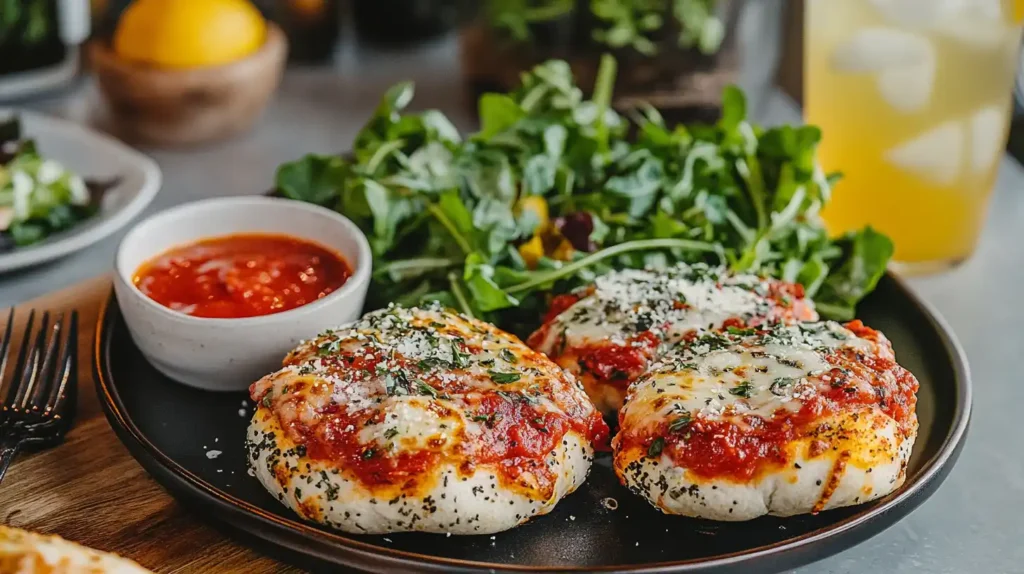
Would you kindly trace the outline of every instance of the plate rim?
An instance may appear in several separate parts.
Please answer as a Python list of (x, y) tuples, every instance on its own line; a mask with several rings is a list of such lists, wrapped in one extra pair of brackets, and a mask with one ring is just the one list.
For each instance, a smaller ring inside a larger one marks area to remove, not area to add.
[[(925, 462), (919, 477), (882, 499), (872, 508), (797, 537), (752, 549), (704, 559), (652, 563), (639, 565), (563, 566), (539, 566), (491, 563), (433, 556), (374, 545), (320, 529), (299, 520), (272, 514), (217, 488), (180, 465), (151, 442), (127, 415), (119, 396), (108, 380), (105, 337), (106, 327), (115, 318), (110, 305), (119, 313), (113, 291), (102, 304), (95, 329), (93, 371), (97, 393), (109, 423), (132, 455), (162, 487), (180, 501), (184, 490), (214, 505), (218, 514), (245, 518), (231, 526), (283, 547), (336, 564), (340, 564), (338, 557), (322, 550), (325, 546), (338, 553), (340, 547), (357, 559), (351, 566), (379, 565), (437, 572), (625, 572), (640, 574), (704, 572), (737, 566), (782, 555), (793, 556), (835, 537), (852, 538), (886, 513), (901, 511), (895, 520), (828, 555), (847, 549), (888, 528), (917, 508), (942, 484), (957, 461), (965, 443), (973, 407), (973, 387), (966, 353), (946, 321), (934, 307), (911, 290), (903, 279), (888, 271), (886, 276), (923, 314), (933, 327), (951, 358), (957, 397), (952, 425), (935, 454)], [(809, 564), (824, 556), (798, 560), (800, 564)], [(272, 536), (263, 533), (259, 526), (272, 529)]]
[(97, 141), (114, 150), (128, 162), (137, 166), (143, 177), (142, 184), (128, 202), (117, 210), (111, 212), (94, 226), (88, 229), (76, 231), (74, 227), (66, 230), (67, 235), (49, 243), (19, 248), (0, 255), (0, 273), (6, 273), (49, 262), (86, 248), (106, 238), (132, 221), (152, 202), (162, 185), (162, 173), (155, 160), (115, 138), (83, 124), (59, 117), (14, 107), (0, 106), (0, 116), (10, 114), (32, 118), (33, 122), (46, 123), (60, 131), (76, 133), (80, 138)]

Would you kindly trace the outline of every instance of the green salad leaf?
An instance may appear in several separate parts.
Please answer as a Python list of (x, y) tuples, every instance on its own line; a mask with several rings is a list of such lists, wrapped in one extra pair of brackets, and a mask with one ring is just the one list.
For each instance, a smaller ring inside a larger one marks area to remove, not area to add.
[(86, 181), (54, 160), (42, 157), (33, 140), (24, 138), (20, 120), (17, 116), (0, 121), (0, 252), (36, 243), (55, 233), (68, 229), (96, 213), (100, 197), (108, 189), (116, 184), (116, 180), (106, 182)]
[(336, 182), (344, 177), (345, 164), (340, 158), (329, 156), (315, 156), (304, 162), (297, 162), (283, 166), (278, 171), (276, 178), (276, 186), (284, 196), (293, 199), (321, 205), (328, 205), (334, 202), (337, 195)]
[(376, 260), (369, 305), (382, 306), (393, 300), (409, 305), (435, 299), (520, 334), (534, 328), (553, 295), (575, 288), (612, 269), (701, 261), (803, 284), (825, 317), (850, 318), (858, 301), (874, 288), (892, 254), (892, 241), (872, 228), (830, 239), (818, 217), (836, 179), (825, 174), (815, 160), (821, 132), (814, 126), (784, 126), (766, 129), (748, 122), (743, 92), (730, 86), (724, 93), (721, 120), (712, 125), (667, 125), (655, 109), (645, 108), (625, 117), (610, 107), (616, 64), (608, 55), (601, 64), (591, 99), (586, 98), (564, 61), (549, 61), (523, 74), (521, 86), (509, 94), (486, 94), (480, 99), (480, 131), (462, 139), (439, 111), (406, 112), (414, 96), (411, 83), (392, 87), (356, 139), (352, 153), (344, 158), (311, 155), (278, 168), (277, 185), (282, 195), (335, 208), (355, 221), (370, 239)]
[(860, 232), (848, 234), (837, 240), (836, 244), (842, 249), (841, 264), (834, 272), (825, 277), (817, 296), (819, 311), (837, 320), (853, 320), (855, 304), (873, 290), (885, 271), (886, 265), (893, 253), (893, 244), (888, 237), (868, 227)]

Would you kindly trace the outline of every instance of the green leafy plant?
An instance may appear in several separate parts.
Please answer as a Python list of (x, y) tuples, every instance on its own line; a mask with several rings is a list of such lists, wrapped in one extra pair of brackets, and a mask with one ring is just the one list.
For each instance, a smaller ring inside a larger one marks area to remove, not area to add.
[(724, 26), (714, 12), (718, 0), (590, 0), (586, 3), (569, 0), (487, 0), (484, 11), (491, 26), (504, 32), (516, 41), (528, 41), (532, 39), (531, 25), (554, 21), (571, 16), (579, 10), (589, 10), (589, 14), (598, 24), (591, 32), (592, 39), (600, 44), (617, 49), (628, 48), (645, 55), (653, 55), (659, 50), (656, 39), (667, 26), (674, 25), (678, 30), (678, 45), (685, 49), (695, 48), (705, 54), (717, 53), (724, 36)]
[(55, 20), (51, 10), (50, 0), (0, 0), (0, 48), (6, 44), (17, 44), (28, 47), (38, 44), (47, 38), (53, 28)]
[(388, 91), (346, 158), (312, 155), (279, 167), (276, 185), (285, 196), (329, 206), (350, 217), (368, 234), (375, 256), (371, 306), (437, 300), (521, 334), (535, 326), (553, 294), (573, 289), (614, 268), (668, 265), (677, 262), (706, 262), (801, 283), (825, 315), (841, 319), (852, 317), (855, 304), (874, 287), (893, 251), (889, 239), (871, 229), (830, 240), (817, 214), (829, 197), (832, 182), (814, 161), (821, 132), (814, 126), (762, 128), (747, 122), (743, 93), (731, 87), (723, 94), (723, 117), (714, 125), (668, 126), (652, 107), (625, 118), (610, 107), (616, 62), (608, 55), (602, 61), (592, 99), (585, 98), (564, 61), (549, 61), (523, 74), (521, 87), (508, 94), (486, 93), (480, 100), (480, 131), (463, 140), (438, 111), (404, 112), (412, 97), (412, 85), (400, 84)]
[(537, 23), (555, 20), (572, 14), (575, 9), (576, 0), (543, 0), (539, 1), (523, 0), (487, 0), (484, 4), (484, 13), (493, 27), (504, 30), (513, 38), (520, 41), (529, 40), (531, 36), (530, 25)]

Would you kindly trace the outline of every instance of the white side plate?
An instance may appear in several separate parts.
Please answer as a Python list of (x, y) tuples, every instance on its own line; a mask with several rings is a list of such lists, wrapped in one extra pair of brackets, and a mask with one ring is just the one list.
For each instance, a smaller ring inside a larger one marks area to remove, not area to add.
[(96, 215), (65, 231), (51, 236), (41, 242), (0, 254), (0, 273), (39, 264), (67, 255), (96, 243), (124, 226), (137, 216), (153, 199), (160, 187), (162, 178), (160, 170), (154, 161), (113, 138), (72, 122), (29, 112), (0, 107), (0, 118), (6, 118), (13, 114), (21, 116), (24, 137), (35, 139), (41, 155), (58, 161), (86, 179), (101, 179), (120, 178), (119, 183), (104, 195), (99, 211)]

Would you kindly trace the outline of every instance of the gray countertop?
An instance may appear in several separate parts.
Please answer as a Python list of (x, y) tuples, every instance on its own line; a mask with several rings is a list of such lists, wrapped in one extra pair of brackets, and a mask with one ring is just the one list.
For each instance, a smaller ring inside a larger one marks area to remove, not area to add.
[[(944, 315), (967, 351), (975, 385), (974, 415), (967, 447), (945, 484), (931, 499), (899, 524), (855, 548), (802, 569), (800, 573), (905, 573), (1024, 572), (1024, 548), (1018, 531), (1024, 524), (1024, 455), (1018, 436), (1024, 391), (1014, 364), (1024, 350), (1024, 307), (1019, 298), (1024, 275), (1024, 168), (1008, 158), (1001, 167), (989, 222), (975, 256), (950, 273), (910, 280), (911, 286)], [(346, 50), (334, 68), (291, 69), (287, 74), (279, 94), (261, 123), (251, 133), (231, 141), (188, 150), (144, 150), (157, 160), (164, 174), (164, 186), (147, 213), (205, 197), (258, 193), (269, 188), (277, 165), (308, 152), (328, 153), (346, 149), (387, 85), (400, 79), (416, 79), (418, 107), (436, 107), (446, 112), (461, 130), (473, 127), (457, 72), (457, 52), (452, 42), (441, 42), (414, 54), (359, 54), (355, 48)], [(0, 277), (0, 308), (107, 271), (123, 231), (81, 252), (46, 266)], [(72, 92), (31, 102), (30, 108), (103, 126), (103, 112), (94, 86), (87, 81)], [(764, 98), (759, 115), (766, 122), (796, 121), (798, 112), (784, 97), (774, 95)]]

